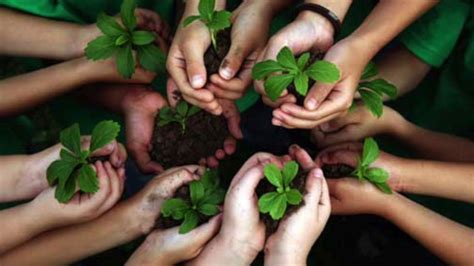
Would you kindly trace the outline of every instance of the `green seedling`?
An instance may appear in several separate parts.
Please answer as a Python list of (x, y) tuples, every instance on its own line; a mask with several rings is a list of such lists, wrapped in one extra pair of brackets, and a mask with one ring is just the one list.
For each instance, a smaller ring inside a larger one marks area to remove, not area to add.
[(158, 125), (161, 127), (169, 124), (173, 122), (181, 124), (182, 129), (183, 134), (186, 129), (186, 123), (187, 119), (201, 111), (201, 109), (197, 107), (192, 105), (188, 105), (185, 101), (180, 101), (174, 110), (169, 107), (165, 107), (161, 109), (159, 114), (160, 120)]
[(357, 90), (359, 93), (364, 104), (369, 110), (373, 115), (379, 118), (383, 115), (383, 98), (384, 94), (388, 96), (392, 99), (395, 99), (397, 95), (397, 87), (385, 80), (380, 78), (374, 79), (378, 74), (378, 70), (373, 62), (370, 62), (366, 67), (363, 73)]
[(60, 150), (60, 159), (53, 162), (47, 169), (47, 179), (50, 186), (57, 185), (55, 192), (55, 198), (62, 203), (67, 203), (72, 198), (76, 191), (77, 186), (82, 193), (96, 193), (99, 189), (99, 182), (96, 173), (91, 166), (92, 162), (92, 154), (96, 151), (113, 141), (118, 135), (120, 128), (119, 124), (113, 121), (103, 121), (96, 125), (92, 132), (90, 147), (84, 150), (81, 147), (81, 135), (79, 125), (75, 124), (67, 128), (60, 132), (60, 142), (65, 147)]
[(224, 201), (225, 195), (225, 191), (219, 187), (219, 180), (216, 171), (207, 170), (200, 180), (193, 181), (189, 184), (190, 200), (179, 198), (174, 198), (166, 200), (163, 204), (161, 212), (164, 218), (170, 217), (175, 220), (179, 221), (184, 220), (180, 226), (179, 231), (180, 234), (186, 234), (198, 226), (200, 216), (204, 215), (210, 217), (219, 213), (220, 211), (218, 206)]
[(301, 204), (303, 197), (299, 190), (291, 187), (291, 183), (297, 175), (299, 170), (299, 165), (294, 161), (290, 161), (284, 165), (283, 171), (273, 164), (269, 164), (264, 167), (264, 174), (269, 183), (275, 186), (276, 190), (262, 195), (259, 199), (258, 204), (260, 212), (265, 214), (269, 213), (273, 220), (280, 220), (285, 214), (288, 204), (293, 205), (297, 205)]
[(199, 15), (187, 17), (183, 22), (183, 26), (186, 27), (195, 21), (199, 20), (206, 25), (210, 33), (212, 43), (214, 50), (217, 50), (217, 35), (219, 31), (229, 28), (231, 25), (231, 19), (232, 13), (224, 10), (220, 11), (215, 11), (215, 0), (200, 0), (198, 8), (199, 12)]
[(387, 183), (389, 177), (389, 173), (382, 168), (370, 167), (371, 164), (377, 160), (380, 155), (380, 151), (377, 142), (372, 138), (367, 138), (364, 142), (362, 158), (358, 160), (358, 163), (356, 168), (352, 175), (357, 178), (361, 181), (365, 180), (375, 185), (379, 189), (383, 192), (388, 194), (392, 194), (392, 191), (390, 187)]
[[(87, 44), (85, 51), (86, 58), (94, 61), (103, 60), (114, 57), (119, 74), (126, 79), (130, 79), (135, 71), (136, 64), (135, 60), (138, 61), (142, 68), (149, 71), (164, 73), (165, 69), (166, 56), (155, 44), (156, 37), (152, 32), (143, 30), (137, 30), (137, 19), (135, 15), (136, 4), (135, 0), (124, 0), (121, 6), (120, 16), (122, 25), (117, 22), (115, 18), (102, 13), (98, 16), (97, 25), (103, 34)], [(133, 51), (137, 52), (135, 59)]]
[(306, 96), (309, 88), (309, 79), (323, 83), (334, 83), (338, 81), (341, 75), (337, 66), (329, 61), (321, 60), (309, 65), (310, 53), (304, 53), (298, 58), (296, 58), (288, 47), (284, 47), (277, 56), (277, 61), (269, 60), (258, 63), (253, 67), (252, 74), (254, 80), (265, 80), (264, 86), (266, 93), (271, 100), (275, 101), (280, 97), (282, 93), (289, 85), (293, 83), (297, 92), (302, 96)]

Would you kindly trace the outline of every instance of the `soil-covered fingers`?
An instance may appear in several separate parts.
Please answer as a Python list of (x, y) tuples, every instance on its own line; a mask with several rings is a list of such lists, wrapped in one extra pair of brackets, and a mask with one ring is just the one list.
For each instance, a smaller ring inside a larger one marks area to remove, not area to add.
[(247, 172), (245, 172), (238, 182), (232, 185), (229, 190), (229, 193), (234, 195), (236, 199), (248, 200), (249, 199), (254, 199), (255, 191), (256, 188), (261, 179), (264, 177), (263, 172), (263, 167), (259, 166), (251, 167)]
[(195, 165), (186, 166), (174, 168), (168, 170), (162, 174), (156, 177), (157, 185), (161, 188), (159, 190), (161, 198), (168, 198), (173, 196), (177, 189), (186, 184), (194, 180), (198, 180), (200, 176), (199, 174), (203, 172), (203, 167)]
[(129, 142), (127, 145), (129, 151), (132, 157), (135, 161), (137, 165), (141, 172), (146, 173), (154, 173), (156, 174), (164, 171), (162, 166), (156, 162), (152, 160), (149, 154), (150, 148), (145, 144), (137, 142)]
[(316, 167), (317, 167), (316, 163), (314, 161), (311, 157), (304, 149), (299, 146), (295, 144), (294, 144), (290, 146), (289, 150), (289, 154), (291, 158), (295, 160), (300, 164), (303, 169), (307, 171)]
[(356, 167), (360, 156), (360, 153), (355, 151), (345, 150), (337, 150), (335, 151), (325, 152), (318, 156), (318, 162), (323, 165), (328, 165), (341, 164), (348, 165), (354, 167)]

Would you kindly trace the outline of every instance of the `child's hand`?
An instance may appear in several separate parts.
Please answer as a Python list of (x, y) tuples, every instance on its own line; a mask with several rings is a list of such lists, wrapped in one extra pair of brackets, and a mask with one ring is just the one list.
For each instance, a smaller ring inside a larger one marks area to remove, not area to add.
[(310, 171), (307, 177), (306, 184), (306, 193), (304, 196), (304, 205), (295, 212), (280, 222), (278, 229), (275, 233), (270, 236), (265, 245), (265, 264), (272, 265), (280, 264), (285, 265), (306, 265), (307, 257), (313, 245), (323, 230), (329, 217), (331, 210), (328, 188), (321, 169), (316, 168)]
[(179, 228), (177, 227), (164, 230), (155, 230), (148, 236), (143, 244), (135, 251), (125, 265), (175, 265), (178, 263), (192, 259), (199, 255), (205, 244), (218, 232), (223, 215), (219, 214), (204, 224), (194, 229), (190, 232), (186, 234), (179, 234)]
[(76, 193), (69, 203), (63, 204), (58, 202), (55, 198), (55, 188), (50, 188), (44, 191), (35, 198), (32, 203), (39, 212), (39, 216), (49, 221), (50, 228), (72, 224), (80, 223), (91, 220), (96, 218), (111, 208), (120, 198), (124, 188), (125, 172), (124, 168), (115, 170), (109, 162), (102, 163), (100, 160), (94, 164), (99, 181), (99, 191), (94, 194), (82, 194)]
[(330, 121), (321, 125), (317, 128), (313, 129), (312, 134), (315, 142), (318, 147), (325, 147), (339, 143), (351, 141), (359, 141), (365, 138), (381, 134), (391, 134), (403, 127), (406, 123), (404, 118), (394, 110), (388, 107), (384, 107), (382, 117), (378, 118), (373, 115), (363, 104), (362, 102), (358, 102), (356, 108), (343, 116)]

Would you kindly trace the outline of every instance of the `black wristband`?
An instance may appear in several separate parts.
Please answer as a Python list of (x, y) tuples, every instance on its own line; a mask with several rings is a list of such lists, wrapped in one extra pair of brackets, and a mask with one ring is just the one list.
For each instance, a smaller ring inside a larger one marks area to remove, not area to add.
[(303, 11), (311, 11), (316, 13), (324, 17), (332, 24), (334, 31), (334, 36), (338, 35), (341, 29), (342, 24), (340, 20), (335, 13), (328, 9), (320, 5), (311, 3), (303, 3), (299, 5), (298, 5), (295, 12), (299, 13)]

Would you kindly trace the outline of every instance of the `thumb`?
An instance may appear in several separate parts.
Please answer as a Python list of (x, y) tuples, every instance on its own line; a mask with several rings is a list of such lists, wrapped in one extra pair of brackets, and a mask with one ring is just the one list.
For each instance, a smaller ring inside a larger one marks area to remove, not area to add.
[(317, 82), (311, 89), (308, 93), (305, 99), (304, 106), (308, 110), (312, 111), (316, 110), (327, 97), (335, 86), (335, 84), (326, 84)]
[(193, 230), (187, 235), (193, 244), (200, 247), (204, 246), (210, 239), (218, 233), (223, 218), (222, 213), (215, 216), (212, 218), (206, 223)]
[(222, 78), (226, 80), (230, 80), (235, 77), (235, 76), (239, 71), (243, 63), (247, 57), (249, 53), (249, 47), (245, 47), (238, 43), (232, 43), (232, 44), (228, 53), (224, 59), (221, 65), (219, 70), (219, 74)]

